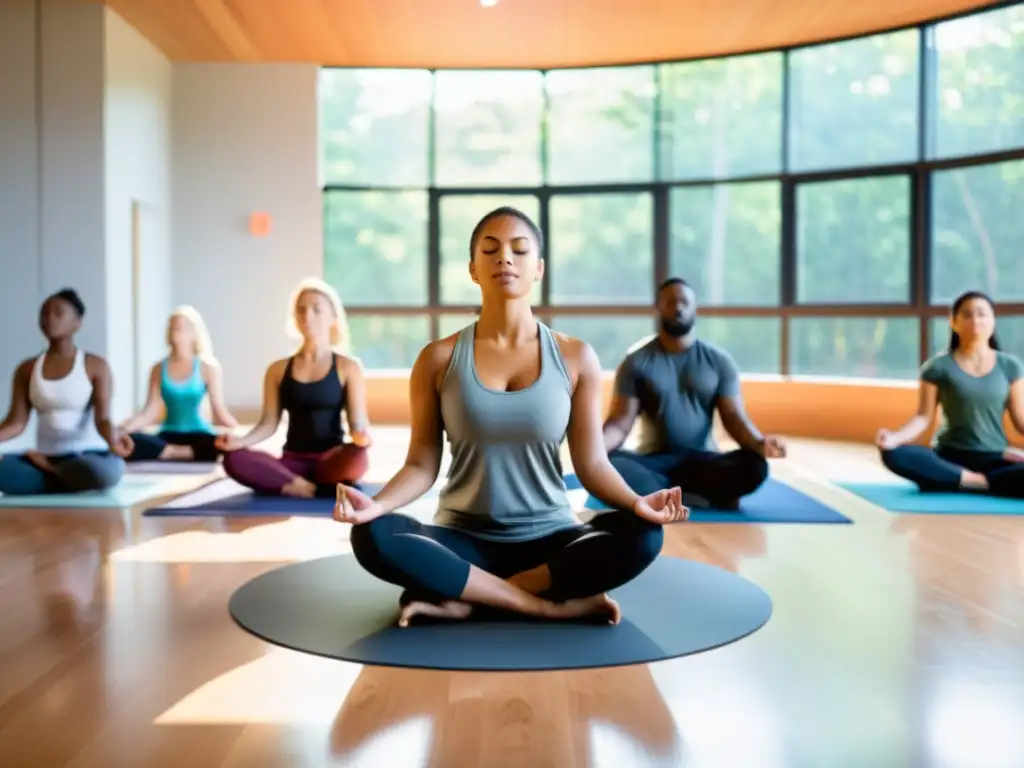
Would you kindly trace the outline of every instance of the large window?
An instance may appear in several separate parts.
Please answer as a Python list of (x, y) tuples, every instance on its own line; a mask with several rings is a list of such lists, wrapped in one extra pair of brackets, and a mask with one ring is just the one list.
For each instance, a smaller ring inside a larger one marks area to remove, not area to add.
[[(932, 298), (938, 303), (948, 303), (968, 287), (983, 290), (998, 301), (1024, 302), (1024, 159), (1004, 163), (938, 171), (932, 176), (931, 236), (932, 250)], [(1024, 100), (1019, 109), (1024, 122)]]
[(581, 304), (598, 305), (623, 304), (642, 305), (651, 302), (653, 265), (651, 197), (648, 193), (606, 193), (602, 194), (556, 196), (551, 201), (551, 237), (547, 248), (551, 256), (550, 279), (553, 304)]
[(441, 71), (436, 74), (434, 103), (436, 132), (435, 181), (438, 186), (535, 186), (541, 184), (541, 124), (544, 101), (544, 78), (535, 71), (485, 72)]
[(338, 288), (342, 300), (348, 305), (426, 305), (427, 249), (426, 241), (427, 196), (424, 192), (356, 191), (335, 191), (326, 195), (324, 209), (325, 279)]
[(919, 36), (915, 30), (898, 32), (796, 50), (790, 54), (790, 114), (789, 155), (791, 167), (798, 171), (913, 161), (918, 153)]
[(935, 58), (935, 83), (930, 95), (934, 108), (930, 118), (932, 153), (938, 157), (949, 157), (1016, 149), (1024, 146), (1024, 3), (1013, 6), (937, 24), (929, 31)]
[(783, 57), (779, 52), (722, 59), (669, 64), (660, 68), (660, 112), (659, 151), (661, 178), (666, 180), (719, 179), (778, 173), (782, 168), (782, 121)]
[(797, 298), (801, 302), (824, 304), (857, 303), (893, 303), (910, 302), (910, 178), (906, 176), (882, 176), (803, 184), (796, 188), (796, 217), (798, 224), (796, 243)]
[(671, 236), (669, 270), (671, 274), (684, 275), (705, 305), (777, 306), (780, 302), (781, 186), (777, 181), (758, 182), (679, 187), (670, 191)]
[(796, 318), (791, 323), (791, 350), (790, 370), (797, 375), (861, 377), (868, 378), (913, 378), (917, 372), (919, 356), (919, 322), (916, 318), (856, 317), (831, 317), (827, 318)]
[(552, 184), (587, 184), (615, 182), (648, 182), (653, 179), (655, 68), (647, 65), (621, 68), (553, 71), (547, 75), (548, 123), (547, 159), (548, 179)]
[(746, 374), (913, 379), (924, 357), (943, 347), (948, 304), (964, 290), (982, 289), (996, 300), (1003, 347), (1024, 355), (1024, 2), (911, 28), (787, 50), (705, 60), (584, 69), (464, 71), (324, 69), (321, 80), (321, 173), (324, 189), (324, 271), (347, 305), (355, 350), (368, 368), (407, 369), (423, 345), (472, 323), (480, 297), (469, 271), (470, 235), (481, 215), (506, 204), (526, 212), (544, 231), (546, 268), (531, 297), (540, 319), (593, 345), (606, 371), (614, 369), (628, 349), (657, 332), (653, 295), (660, 280), (681, 275), (698, 293), (698, 334), (729, 351)]
[(412, 70), (328, 70), (321, 79), (320, 105), (321, 153), (324, 180), (329, 184), (374, 186), (398, 186), (425, 187), (429, 182), (429, 119), (431, 104), (432, 78), (429, 72)]

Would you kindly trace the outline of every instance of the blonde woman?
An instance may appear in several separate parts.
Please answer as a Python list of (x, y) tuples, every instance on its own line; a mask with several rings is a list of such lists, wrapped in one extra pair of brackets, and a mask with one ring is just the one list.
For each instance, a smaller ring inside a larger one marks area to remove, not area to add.
[[(192, 306), (181, 306), (169, 318), (167, 330), (168, 356), (151, 369), (147, 402), (142, 410), (121, 425), (122, 431), (131, 433), (135, 448), (127, 461), (215, 461), (217, 457), (215, 425), (232, 429), (239, 425), (223, 402), (221, 367), (213, 356), (209, 335), (202, 317)], [(148, 434), (141, 431), (159, 422), (162, 405), (165, 416), (158, 434)], [(208, 396), (214, 423), (210, 423), (201, 409)]]
[[(301, 339), (301, 346), (293, 356), (271, 363), (264, 376), (264, 398), (261, 418), (249, 433), (241, 437), (225, 435), (217, 439), (217, 447), (224, 452), (224, 469), (231, 478), (261, 494), (311, 498), (323, 494), (334, 496), (337, 484), (355, 484), (368, 469), (367, 447), (370, 443), (364, 379), (360, 362), (346, 355), (349, 344), (347, 324), (343, 307), (335, 290), (318, 278), (301, 282), (292, 300), (289, 322), (292, 334)], [(288, 430), (281, 457), (251, 449), (277, 432), (283, 412), (288, 412)], [(352, 441), (346, 442), (341, 413), (346, 416)]]

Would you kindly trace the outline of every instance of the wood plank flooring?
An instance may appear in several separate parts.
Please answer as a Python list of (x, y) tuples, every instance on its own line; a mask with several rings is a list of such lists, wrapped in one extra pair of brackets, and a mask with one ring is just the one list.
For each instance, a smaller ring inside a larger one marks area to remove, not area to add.
[[(774, 599), (775, 613), (764, 629), (739, 643), (705, 654), (653, 665), (601, 671), (496, 675), (377, 669), (320, 659), (273, 647), (241, 631), (227, 615), (227, 599), (244, 581), (284, 563), (345, 551), (348, 529), (325, 520), (296, 518), (229, 519), (143, 518), (139, 511), (0, 509), (0, 766), (93, 768), (369, 766), (375, 768), (718, 766), (742, 768), (954, 766), (968, 768), (1024, 765), (1024, 518), (891, 515), (834, 487), (828, 479), (869, 478), (882, 472), (868, 447), (797, 442), (787, 460), (772, 464), (775, 475), (835, 506), (856, 521), (852, 526), (678, 525), (669, 530), (663, 555), (695, 559), (734, 570), (762, 586)], [(406, 431), (379, 429), (372, 473), (383, 479), (404, 459)]]

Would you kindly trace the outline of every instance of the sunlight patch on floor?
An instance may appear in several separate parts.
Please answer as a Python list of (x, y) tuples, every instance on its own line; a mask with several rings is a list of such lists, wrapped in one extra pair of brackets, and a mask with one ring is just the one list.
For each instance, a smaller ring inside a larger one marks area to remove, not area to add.
[(218, 532), (199, 530), (178, 532), (147, 541), (112, 553), (109, 558), (112, 563), (137, 562), (163, 563), (236, 562), (268, 562), (305, 560), (337, 554), (347, 554), (352, 551), (348, 541), (350, 526), (337, 524), (328, 519), (294, 517), (284, 521), (270, 522), (237, 532)]
[[(284, 520), (257, 524), (240, 532), (196, 530), (173, 533), (130, 546), (112, 553), (109, 558), (112, 563), (135, 562), (165, 563), (298, 561), (333, 555), (352, 553), (349, 538), (351, 525), (337, 523), (326, 517), (295, 516)], [(403, 509), (402, 513), (426, 523), (430, 522), (436, 510), (437, 499), (423, 498)], [(259, 518), (248, 518), (258, 523)]]
[(288, 650), (275, 648), (260, 658), (231, 670), (207, 682), (173, 705), (154, 720), (155, 725), (242, 725), (246, 724), (331, 725), (362, 670), (362, 665), (326, 659)]

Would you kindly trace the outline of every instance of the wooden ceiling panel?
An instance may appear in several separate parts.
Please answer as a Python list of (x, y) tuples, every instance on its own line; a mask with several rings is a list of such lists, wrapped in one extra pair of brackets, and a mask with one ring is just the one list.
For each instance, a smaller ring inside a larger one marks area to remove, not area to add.
[(974, 0), (499, 0), (495, 7), (482, 7), (479, 0), (106, 0), (109, 5), (175, 61), (302, 62), (341, 66), (442, 67), (565, 67), (657, 61), (710, 56), (802, 44), (894, 28), (992, 5)]

